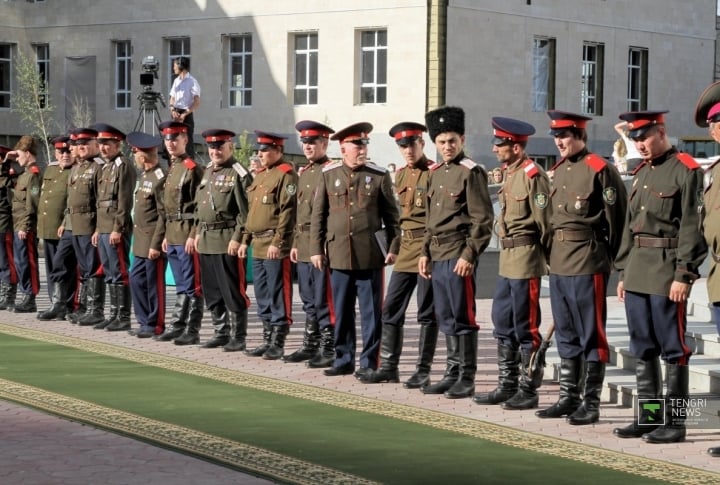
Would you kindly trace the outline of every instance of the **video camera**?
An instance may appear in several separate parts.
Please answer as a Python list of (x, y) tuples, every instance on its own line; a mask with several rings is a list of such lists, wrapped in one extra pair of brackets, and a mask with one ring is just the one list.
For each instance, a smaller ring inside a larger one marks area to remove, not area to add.
[(151, 90), (154, 83), (154, 80), (159, 78), (158, 74), (159, 68), (159, 63), (158, 59), (153, 56), (145, 56), (142, 61), (142, 67), (143, 73), (140, 74), (140, 83), (143, 87), (144, 90)]

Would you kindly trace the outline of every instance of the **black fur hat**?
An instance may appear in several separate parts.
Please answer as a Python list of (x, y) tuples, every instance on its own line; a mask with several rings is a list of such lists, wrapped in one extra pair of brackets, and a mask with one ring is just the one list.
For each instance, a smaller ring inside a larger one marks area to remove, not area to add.
[(462, 108), (446, 106), (429, 112), (425, 114), (425, 120), (431, 140), (434, 140), (439, 134), (447, 132), (454, 132), (464, 136), (465, 130), (465, 114)]

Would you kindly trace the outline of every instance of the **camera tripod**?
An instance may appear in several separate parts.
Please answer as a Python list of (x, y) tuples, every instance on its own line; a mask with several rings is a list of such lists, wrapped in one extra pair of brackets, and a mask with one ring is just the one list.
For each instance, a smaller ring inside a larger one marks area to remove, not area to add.
[(157, 104), (158, 100), (164, 108), (167, 106), (161, 93), (150, 91), (144, 91), (136, 98), (140, 101), (139, 114), (136, 122), (133, 131), (140, 131), (154, 135), (160, 132), (159, 126), (162, 121), (158, 109)]

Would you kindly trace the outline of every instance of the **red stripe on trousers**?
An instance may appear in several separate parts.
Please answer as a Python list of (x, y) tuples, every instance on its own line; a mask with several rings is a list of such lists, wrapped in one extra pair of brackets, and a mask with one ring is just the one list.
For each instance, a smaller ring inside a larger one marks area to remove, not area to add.
[(155, 329), (154, 332), (157, 336), (163, 333), (165, 328), (166, 288), (165, 283), (165, 266), (163, 257), (160, 257), (155, 260), (156, 270), (156, 284), (158, 299), (158, 311)]
[(540, 324), (539, 303), (541, 282), (540, 278), (529, 278), (529, 292), (528, 296), (529, 312), (529, 327), (532, 338), (533, 350), (537, 350), (539, 348), (542, 338), (541, 339), (539, 328)]
[(605, 363), (609, 362), (609, 348), (603, 320), (603, 309), (606, 302), (606, 292), (605, 275), (601, 273), (593, 274), (595, 305), (595, 324), (597, 336), (596, 346), (600, 362)]
[(291, 262), (289, 257), (282, 258), (282, 269), (281, 267), (283, 286), (283, 299), (285, 318), (289, 325), (292, 325), (293, 321), (292, 316), (292, 290), (293, 286), (291, 270)]

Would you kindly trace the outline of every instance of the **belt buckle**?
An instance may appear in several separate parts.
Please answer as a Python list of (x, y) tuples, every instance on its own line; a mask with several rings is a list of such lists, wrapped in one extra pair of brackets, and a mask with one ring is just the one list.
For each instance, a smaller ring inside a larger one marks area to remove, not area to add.
[(564, 232), (562, 229), (555, 231), (556, 239), (559, 241), (564, 241)]

